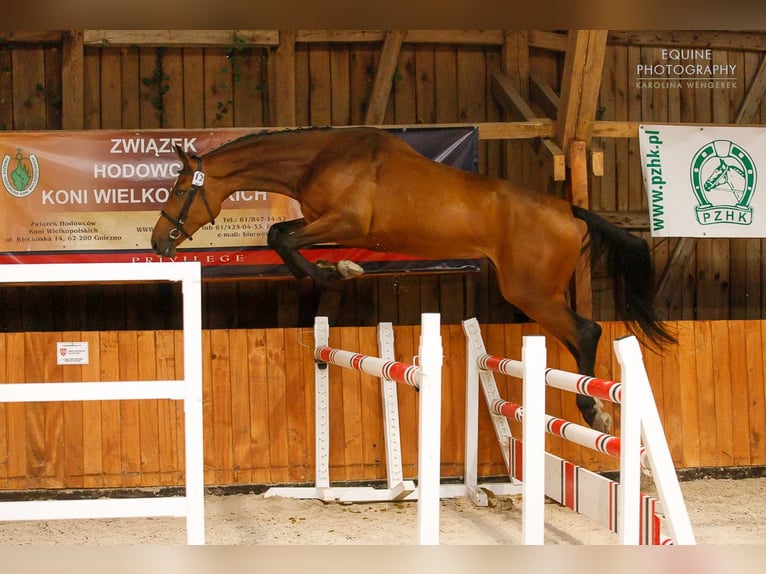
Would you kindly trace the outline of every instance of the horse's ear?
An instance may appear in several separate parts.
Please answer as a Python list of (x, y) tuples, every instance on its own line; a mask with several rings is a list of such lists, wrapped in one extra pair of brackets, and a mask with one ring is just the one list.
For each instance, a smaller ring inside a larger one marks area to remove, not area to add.
[(180, 145), (175, 145), (174, 150), (178, 158), (183, 164), (183, 170), (188, 171), (192, 170), (190, 158)]

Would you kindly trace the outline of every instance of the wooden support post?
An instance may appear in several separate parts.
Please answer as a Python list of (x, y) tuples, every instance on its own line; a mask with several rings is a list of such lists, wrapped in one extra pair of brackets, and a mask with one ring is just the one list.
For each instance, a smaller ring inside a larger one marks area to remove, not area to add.
[[(585, 142), (581, 140), (572, 140), (570, 144), (571, 188), (571, 200), (573, 204), (588, 209), (588, 190), (587, 147)], [(589, 257), (581, 254), (575, 273), (575, 308), (578, 314), (591, 317), (593, 305), (591, 283), (591, 269)]]
[(374, 84), (365, 118), (365, 125), (378, 125), (383, 123), (397, 65), (404, 33), (400, 29), (387, 32), (383, 46)]

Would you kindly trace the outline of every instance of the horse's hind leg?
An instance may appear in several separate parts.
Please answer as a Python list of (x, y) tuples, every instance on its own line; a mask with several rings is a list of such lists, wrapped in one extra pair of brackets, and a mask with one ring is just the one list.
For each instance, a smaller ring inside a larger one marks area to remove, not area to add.
[[(561, 296), (560, 300), (526, 302), (519, 305), (526, 313), (542, 327), (564, 343), (577, 362), (578, 371), (582, 374), (592, 376), (594, 375), (596, 352), (602, 329), (597, 323), (574, 313)], [(577, 394), (576, 404), (586, 422), (593, 428), (602, 432), (610, 432), (612, 421), (611, 416), (603, 410), (603, 405), (600, 400)]]
[(314, 236), (304, 218), (273, 224), (268, 231), (267, 240), (268, 245), (278, 253), (292, 273), (298, 278), (311, 277), (318, 285), (323, 286), (338, 280), (361, 274), (363, 270), (351, 261), (342, 261), (337, 264), (319, 265), (312, 263), (300, 254), (299, 249), (320, 242), (319, 236)]

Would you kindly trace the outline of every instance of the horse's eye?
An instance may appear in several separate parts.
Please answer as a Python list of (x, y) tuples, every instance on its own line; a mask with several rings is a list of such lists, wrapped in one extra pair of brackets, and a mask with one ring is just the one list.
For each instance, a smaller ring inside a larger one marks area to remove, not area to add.
[(184, 195), (186, 191), (186, 190), (180, 188), (176, 188), (175, 190), (175, 194), (180, 197)]

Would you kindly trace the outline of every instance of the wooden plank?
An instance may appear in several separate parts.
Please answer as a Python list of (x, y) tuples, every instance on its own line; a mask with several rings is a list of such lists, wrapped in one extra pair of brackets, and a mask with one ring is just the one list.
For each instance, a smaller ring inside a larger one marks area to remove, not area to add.
[(209, 484), (216, 484), (215, 446), (215, 428), (213, 398), (212, 356), (211, 345), (211, 330), (205, 329), (202, 332), (202, 372), (203, 394), (203, 419), (204, 425), (203, 432), (204, 476), (204, 483)]
[(249, 377), (249, 361), (243, 360), (248, 354), (248, 343), (246, 330), (228, 330), (229, 360), (229, 373), (231, 405), (232, 461), (233, 474), (232, 479), (233, 483), (252, 483), (251, 432), (251, 423)]
[(699, 393), (697, 371), (697, 349), (695, 341), (695, 331), (692, 324), (688, 322), (676, 322), (678, 344), (676, 348), (679, 369), (678, 382), (681, 405), (680, 414), (683, 431), (679, 437), (681, 441), (683, 455), (681, 460), (676, 462), (682, 467), (691, 468), (700, 466), (700, 438), (699, 429), (700, 425), (698, 397)]
[[(141, 464), (141, 486), (156, 486), (160, 484), (159, 425), (159, 417), (157, 401), (139, 400)], [(138, 364), (138, 375), (140, 380), (157, 380), (157, 354), (155, 336), (154, 331), (137, 331), (137, 349), (140, 360)]]
[(272, 481), (276, 483), (287, 482), (289, 477), (288, 470), (289, 463), (287, 414), (284, 354), (285, 342), (285, 331), (281, 329), (270, 329), (266, 331), (267, 363), (267, 398), (269, 410), (268, 416), (269, 426), (269, 447), (271, 474)]
[(331, 121), (332, 125), (341, 126), (350, 124), (351, 120), (350, 75), (350, 51), (348, 47), (340, 45), (333, 45), (330, 49), (330, 78), (331, 86), (330, 90), (331, 96)]
[(30, 45), (24, 45), (15, 47), (12, 52), (13, 86), (13, 106), (14, 130), (41, 130), (46, 128), (44, 88), (45, 79), (44, 52), (42, 47)]
[[(99, 488), (104, 486), (102, 456), (102, 436), (101, 413), (102, 401), (83, 401), (82, 406), (82, 457), (83, 488)], [(88, 341), (91, 352), (88, 365), (81, 365), (82, 382), (93, 382), (100, 381), (101, 365), (100, 343), (101, 333), (97, 332), (83, 333), (83, 339)]]
[[(418, 393), (411, 388), (400, 386), (397, 396), (400, 420), (400, 431), (403, 438), (401, 446), (403, 470), (404, 479), (414, 479), (418, 477), (417, 460), (418, 447), (416, 438), (418, 434)], [(419, 336), (416, 332), (416, 328), (410, 325), (394, 325), (394, 352), (395, 360), (403, 362), (412, 362), (418, 345)]]
[(62, 34), (62, 123), (61, 127), (65, 130), (79, 130), (84, 128), (84, 48), (83, 31), (69, 30)]
[[(26, 442), (27, 438), (26, 407), (25, 403), (11, 403), (6, 406), (6, 422), (7, 442), (9, 446), (7, 465), (8, 488), (22, 490), (28, 488), (27, 477), (27, 453)], [(7, 383), (24, 383), (29, 382), (26, 377), (24, 356), (25, 352), (25, 340), (24, 333), (6, 333), (6, 350), (8, 359), (6, 365)], [(12, 444), (18, 447), (10, 448)]]
[(122, 112), (121, 127), (127, 129), (137, 129), (140, 123), (139, 88), (140, 83), (139, 68), (139, 58), (137, 49), (124, 47), (120, 49), (121, 61), (122, 99), (121, 106)]
[[(7, 403), (0, 402), (0, 432), (0, 462), (0, 489), (8, 489), (8, 466), (9, 454), (8, 431), (8, 420)], [(7, 373), (7, 367), (8, 366), (6, 333), (0, 333), (0, 383), (4, 383), (8, 382)]]
[[(182, 483), (179, 461), (178, 438), (180, 421), (178, 420), (175, 401), (165, 399), (156, 401), (158, 417), (159, 475), (159, 485), (174, 485)], [(158, 380), (176, 380), (175, 332), (166, 330), (160, 330), (155, 333), (157, 356), (156, 354)]]
[(204, 83), (203, 71), (204, 53), (202, 48), (184, 48), (183, 64), (184, 86), (183, 92), (184, 106), (184, 127), (190, 129), (196, 129), (205, 127), (204, 99), (202, 95)]
[[(45, 488), (45, 480), (44, 480), (46, 460), (45, 427), (45, 403), (26, 403), (26, 413), (25, 417), (26, 429), (26, 454), (28, 485), (32, 488)], [(24, 353), (23, 357), (26, 382), (42, 383), (44, 379), (44, 363), (43, 334), (38, 332), (24, 333)]]
[(698, 31), (684, 30), (654, 30), (628, 31), (610, 30), (608, 40), (611, 44), (658, 46), (668, 48), (677, 48), (686, 47), (694, 49), (712, 49), (766, 51), (766, 40), (761, 33), (753, 32), (746, 32), (709, 30), (704, 32), (704, 38)]
[(308, 85), (309, 91), (308, 97), (309, 103), (309, 124), (315, 126), (326, 126), (332, 124), (332, 87), (330, 81), (330, 56), (328, 44), (316, 44), (309, 47), (308, 54), (309, 81)]
[(184, 103), (186, 82), (184, 76), (183, 54), (181, 48), (164, 48), (161, 55), (163, 72), (166, 76), (162, 84), (163, 90), (168, 89), (163, 93), (158, 95), (161, 100), (161, 121), (162, 127), (171, 128), (184, 125)]
[(295, 58), (295, 31), (286, 31), (282, 30), (279, 34), (279, 45), (274, 54), (273, 80), (274, 92), (270, 100), (274, 103), (276, 125), (290, 127), (296, 125)]
[(119, 129), (122, 125), (122, 114), (121, 105), (124, 98), (115, 96), (122, 93), (121, 72), (121, 54), (118, 48), (102, 48), (101, 53), (101, 74), (100, 78), (101, 110), (101, 129)]
[(402, 30), (391, 30), (386, 33), (377, 70), (364, 121), (365, 125), (381, 124), (384, 120), (385, 114), (392, 88), (392, 84), (398, 61), (404, 34)]
[(187, 47), (263, 46), (278, 46), (279, 33), (275, 30), (177, 30), (83, 30), (83, 37), (85, 45), (102, 46)]
[(750, 407), (748, 358), (745, 334), (745, 321), (736, 320), (723, 322), (728, 330), (728, 348), (724, 351), (728, 358), (728, 380), (720, 380), (721, 385), (728, 381), (730, 400), (731, 449), (732, 465), (737, 466), (746, 466), (751, 464), (751, 454), (752, 444), (750, 440), (750, 432), (751, 424), (749, 418), (751, 412)]
[(734, 462), (733, 452), (734, 444), (732, 424), (735, 414), (732, 409), (732, 392), (730, 376), (729, 343), (729, 335), (727, 321), (711, 321), (711, 346), (710, 351), (713, 358), (713, 375), (712, 382), (715, 408), (717, 412), (716, 421), (716, 429), (718, 465), (725, 466), (731, 466)]
[[(373, 480), (386, 478), (385, 468), (386, 453), (381, 392), (381, 384), (378, 379), (364, 378), (359, 388), (359, 418), (361, 435), (361, 470), (353, 475), (353, 479)], [(358, 327), (359, 349), (348, 348), (369, 355), (379, 357), (380, 353), (377, 340), (377, 327)], [(405, 388), (396, 391), (405, 392)]]
[(45, 46), (44, 51), (45, 81), (44, 86), (44, 91), (46, 114), (46, 129), (53, 130), (61, 129), (61, 85), (62, 81), (61, 72), (62, 68), (61, 61), (61, 51), (58, 46)]
[[(120, 401), (120, 410), (119, 415), (121, 426), (120, 441), (122, 485), (128, 487), (141, 485), (141, 449), (140, 402), (136, 400)], [(117, 341), (119, 352), (118, 380), (123, 381), (139, 381), (139, 361), (143, 359), (138, 355), (138, 340), (136, 331), (120, 331), (117, 335)]]
[(463, 472), (463, 466), (465, 446), (464, 424), (458, 424), (465, 419), (466, 400), (465, 391), (465, 376), (466, 354), (465, 336), (460, 324), (446, 325), (442, 328), (444, 347), (450, 349), (445, 353), (444, 360), (445, 374), (442, 385), (444, 401), (442, 412), (442, 435), (443, 439), (442, 454), (442, 472), (449, 476), (461, 476)]
[(746, 379), (748, 388), (748, 416), (749, 424), (748, 441), (750, 445), (750, 460), (752, 465), (762, 465), (766, 460), (766, 435), (764, 431), (766, 427), (766, 380), (764, 376), (766, 369), (764, 362), (763, 350), (766, 345), (766, 321), (745, 321), (745, 351), (747, 371)]
[(271, 483), (269, 447), (270, 440), (269, 433), (269, 410), (268, 397), (266, 332), (262, 329), (247, 330), (247, 363), (249, 387), (247, 395), (241, 400), (247, 400), (249, 408), (249, 432), (250, 456), (252, 467), (251, 475), (253, 483)]
[(698, 401), (700, 417), (699, 432), (700, 458), (699, 462), (700, 466), (718, 466), (720, 459), (717, 432), (719, 426), (718, 417), (728, 417), (730, 413), (721, 411), (716, 407), (714, 359), (712, 342), (711, 321), (696, 321), (693, 325), (694, 331), (698, 387)]
[(309, 469), (308, 451), (313, 450), (314, 444), (307, 441), (306, 420), (306, 397), (311, 391), (304, 376), (305, 372), (303, 362), (307, 361), (313, 365), (313, 358), (308, 350), (299, 344), (300, 331), (296, 329), (285, 330), (284, 360), (285, 364), (286, 420), (287, 431), (288, 475), (290, 482), (304, 482), (311, 479)]
[(233, 463), (233, 447), (232, 408), (230, 378), (230, 348), (227, 330), (217, 329), (211, 331), (210, 338), (212, 390), (211, 398), (213, 405), (214, 439), (215, 484), (229, 484), (234, 480)]
[[(46, 488), (62, 488), (64, 484), (65, 468), (64, 417), (63, 402), (47, 402), (43, 404), (45, 421), (44, 432), (45, 455), (42, 481)], [(61, 333), (47, 333), (42, 333), (43, 373), (41, 381), (50, 384), (55, 384), (62, 381), (63, 369), (57, 363), (56, 343), (62, 340)]]
[[(122, 486), (121, 475), (121, 453), (120, 449), (121, 437), (120, 406), (118, 401), (101, 401), (101, 454), (103, 478), (105, 487), (117, 487)], [(118, 332), (114, 331), (100, 333), (100, 343), (98, 349), (93, 351), (100, 353), (100, 366), (99, 381), (112, 381), (119, 380), (119, 355)]]
[(210, 127), (233, 127), (233, 112), (232, 108), (233, 100), (232, 78), (231, 69), (225, 54), (222, 49), (208, 48), (204, 50), (203, 62), (205, 75), (204, 80), (205, 124)]

